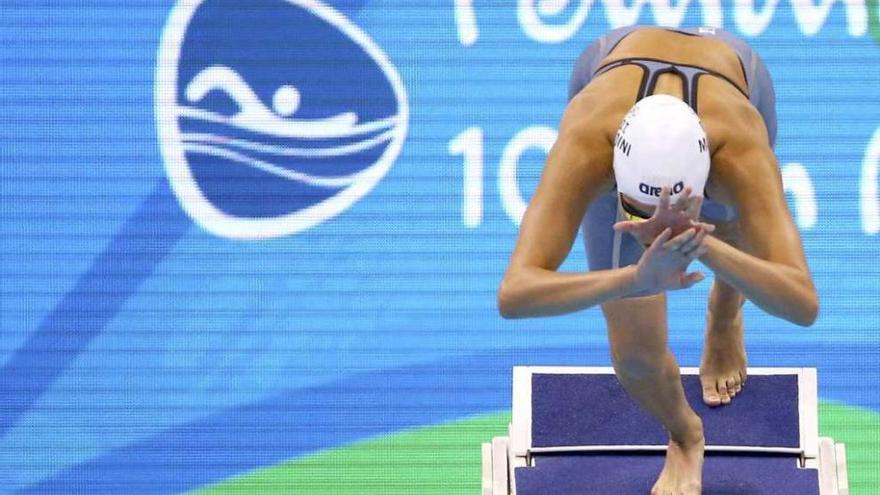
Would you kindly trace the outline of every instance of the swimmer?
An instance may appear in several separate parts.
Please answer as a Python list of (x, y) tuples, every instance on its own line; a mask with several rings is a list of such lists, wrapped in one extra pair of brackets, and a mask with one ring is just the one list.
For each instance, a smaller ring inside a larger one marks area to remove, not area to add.
[[(558, 138), (547, 158), (542, 176), (523, 219), (514, 251), (498, 293), (499, 312), (507, 319), (565, 314), (600, 304), (607, 323), (612, 360), (618, 379), (632, 397), (663, 424), (670, 435), (665, 464), (651, 495), (700, 494), (704, 441), (702, 423), (685, 399), (677, 362), (667, 346), (666, 291), (686, 289), (703, 280), (703, 273), (686, 271), (696, 258), (715, 274), (708, 301), (704, 347), (700, 370), (704, 402), (712, 407), (729, 403), (746, 385), (746, 366), (742, 306), (746, 298), (766, 312), (802, 326), (811, 326), (818, 314), (818, 299), (797, 229), (788, 209), (773, 148), (776, 135), (775, 95), (769, 73), (757, 54), (744, 41), (718, 28), (675, 29), (629, 27), (613, 30), (587, 47), (576, 63), (569, 89), (569, 102), (561, 121)], [(556, 272), (569, 252), (581, 225), (590, 270), (587, 274)]]

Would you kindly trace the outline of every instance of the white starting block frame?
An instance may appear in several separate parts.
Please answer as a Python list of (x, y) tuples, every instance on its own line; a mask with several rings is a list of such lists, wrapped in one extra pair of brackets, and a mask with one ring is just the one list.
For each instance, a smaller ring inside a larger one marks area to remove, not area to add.
[[(533, 447), (532, 442), (532, 375), (537, 374), (574, 374), (615, 375), (612, 367), (551, 367), (519, 366), (513, 368), (513, 409), (507, 437), (494, 437), (490, 443), (482, 443), (482, 495), (516, 495), (515, 469), (534, 466), (533, 454), (545, 453), (588, 452), (643, 452), (648, 451), (665, 452), (667, 445), (598, 445), (543, 447)], [(820, 495), (849, 495), (845, 446), (826, 437), (819, 437), (818, 426), (818, 397), (817, 372), (815, 368), (748, 368), (748, 376), (775, 375), (796, 375), (798, 380), (799, 444), (798, 448), (782, 447), (759, 447), (716, 445), (706, 445), (706, 452), (732, 452), (788, 454), (796, 457), (797, 468), (818, 470)], [(699, 375), (699, 368), (681, 368), (681, 375)]]

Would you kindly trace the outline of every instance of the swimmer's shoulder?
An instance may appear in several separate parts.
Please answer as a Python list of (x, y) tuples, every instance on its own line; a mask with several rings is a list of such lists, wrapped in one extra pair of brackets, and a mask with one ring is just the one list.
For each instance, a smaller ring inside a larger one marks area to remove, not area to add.
[(602, 138), (601, 142), (611, 150), (616, 132), (623, 118), (635, 102), (635, 95), (629, 95), (614, 87), (615, 83), (614, 78), (603, 78), (601, 80), (594, 80), (570, 100), (563, 119), (563, 127), (584, 134), (599, 134)]
[(745, 140), (764, 141), (769, 147), (769, 141), (765, 124), (761, 115), (748, 99), (733, 86), (727, 82), (714, 77), (702, 77), (699, 83), (699, 93), (697, 97), (698, 106), (697, 111), (708, 137), (710, 146), (710, 153), (713, 154), (728, 142)]
[(612, 189), (614, 184), (612, 160), (613, 160), (613, 137), (626, 109), (617, 110), (606, 98), (602, 98), (592, 91), (583, 91), (570, 100), (562, 117), (556, 142), (548, 158), (547, 164), (565, 168), (572, 178), (584, 178), (590, 185), (591, 195)]
[(773, 182), (779, 177), (778, 163), (771, 147), (764, 121), (757, 109), (738, 93), (724, 94), (724, 85), (700, 102), (699, 114), (710, 143), (711, 165), (709, 180), (707, 188), (714, 199), (727, 204), (734, 204), (748, 200), (749, 194), (743, 194), (745, 190), (753, 189), (762, 183)]

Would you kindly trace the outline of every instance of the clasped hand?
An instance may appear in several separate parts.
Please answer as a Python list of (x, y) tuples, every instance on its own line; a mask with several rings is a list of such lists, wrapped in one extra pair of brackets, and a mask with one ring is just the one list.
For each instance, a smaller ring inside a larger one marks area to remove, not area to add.
[(704, 242), (707, 235), (714, 231), (714, 225), (699, 222), (698, 219), (703, 197), (691, 195), (690, 187), (685, 189), (674, 205), (670, 202), (670, 191), (668, 187), (664, 187), (661, 192), (660, 201), (652, 217), (642, 222), (625, 221), (616, 223), (613, 228), (619, 232), (628, 232), (644, 245), (648, 246), (636, 266), (636, 285), (639, 291), (656, 292), (689, 288), (705, 278), (702, 272), (687, 273), (686, 269), (691, 262), (706, 253)]

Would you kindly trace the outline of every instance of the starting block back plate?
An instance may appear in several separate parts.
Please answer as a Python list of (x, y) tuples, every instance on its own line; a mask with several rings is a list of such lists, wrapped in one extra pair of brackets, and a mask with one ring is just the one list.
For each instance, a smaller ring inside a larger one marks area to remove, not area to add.
[[(617, 380), (612, 368), (532, 367), (515, 367), (514, 374), (513, 430), (520, 432), (512, 447), (515, 455), (539, 452), (625, 450), (651, 450), (664, 449), (668, 439), (660, 424), (635, 404)], [(683, 368), (682, 379), (688, 401), (704, 422), (708, 450), (789, 453), (815, 457), (818, 427), (815, 415), (816, 410), (815, 369), (750, 369), (747, 384), (732, 403), (721, 407), (711, 408), (702, 402), (702, 392), (697, 369)]]

